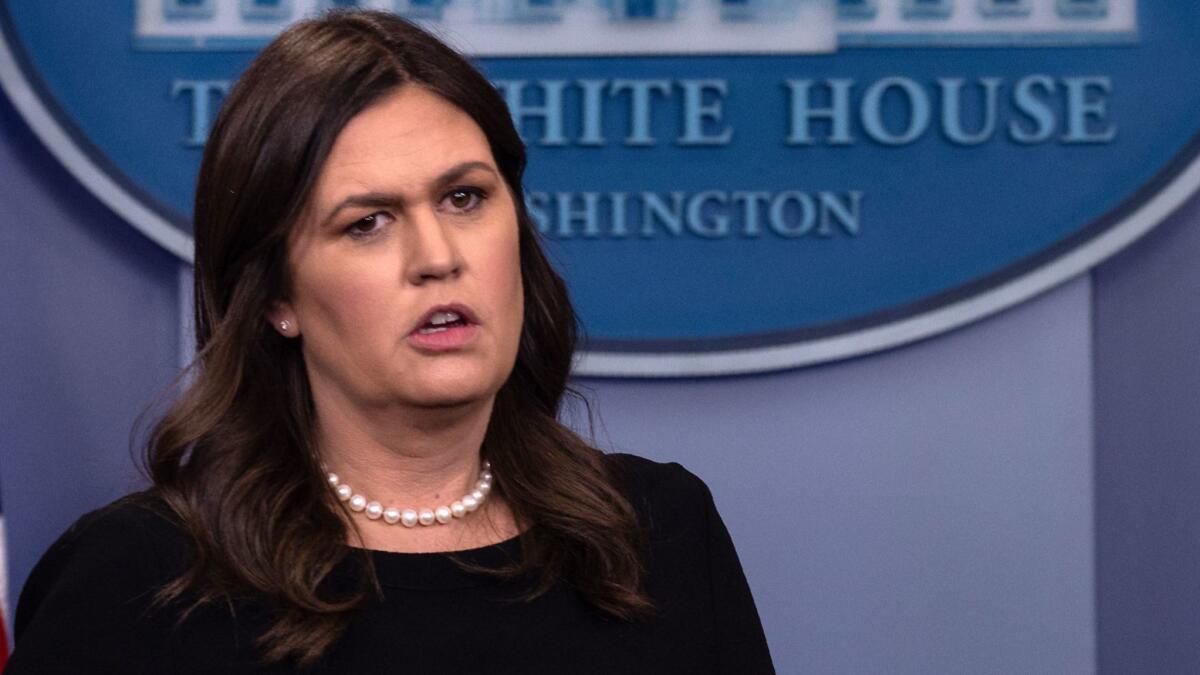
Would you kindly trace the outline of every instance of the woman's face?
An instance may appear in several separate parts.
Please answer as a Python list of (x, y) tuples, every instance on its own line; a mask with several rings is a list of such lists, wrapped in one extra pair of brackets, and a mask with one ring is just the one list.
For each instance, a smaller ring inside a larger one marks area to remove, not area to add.
[[(341, 131), (317, 180), (310, 202), (288, 241), (292, 296), (272, 309), (270, 320), (288, 337), (300, 336), (313, 393), (362, 408), (443, 406), (484, 400), (494, 396), (513, 368), (524, 312), (515, 203), (496, 165), (484, 133), (465, 112), (420, 86), (405, 85), (358, 114)], [(282, 319), (291, 322), (287, 330), (280, 329)]]

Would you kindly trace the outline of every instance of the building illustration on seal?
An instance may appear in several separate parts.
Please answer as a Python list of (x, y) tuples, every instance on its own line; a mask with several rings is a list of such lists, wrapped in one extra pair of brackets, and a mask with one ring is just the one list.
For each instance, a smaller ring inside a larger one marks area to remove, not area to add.
[(997, 46), (1115, 44), (1137, 42), (1137, 0), (137, 0), (133, 47), (145, 50), (253, 50), (261, 47), (289, 23), (331, 8), (352, 7), (389, 11), (413, 20), (442, 35), (465, 52), (476, 56), (729, 53), (816, 53), (836, 51), (840, 46)]

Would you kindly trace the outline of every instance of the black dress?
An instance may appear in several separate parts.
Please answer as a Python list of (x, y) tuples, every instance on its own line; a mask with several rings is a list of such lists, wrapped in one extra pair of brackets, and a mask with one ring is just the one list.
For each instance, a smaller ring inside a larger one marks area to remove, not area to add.
[[(704, 483), (677, 463), (663, 464), (624, 454), (608, 456), (626, 478), (620, 482), (649, 529), (646, 590), (659, 609), (656, 618), (644, 623), (626, 623), (601, 614), (564, 582), (532, 602), (512, 601), (518, 583), (461, 571), (445, 554), (372, 553), (385, 597), (359, 610), (342, 637), (313, 671), (344, 674), (395, 673), (513, 673), (528, 674), (735, 673), (749, 675), (774, 672), (758, 614), (731, 540)], [(36, 566), (21, 593), (15, 621), (15, 649), (5, 673), (227, 673), (294, 672), (290, 667), (260, 667), (253, 638), (268, 625), (265, 612), (253, 605), (205, 606), (179, 626), (163, 612), (145, 613), (151, 591), (185, 569), (190, 544), (175, 524), (149, 508), (121, 500), (84, 516), (51, 547)], [(520, 555), (519, 537), (491, 546), (457, 553), (463, 559), (496, 566)]]

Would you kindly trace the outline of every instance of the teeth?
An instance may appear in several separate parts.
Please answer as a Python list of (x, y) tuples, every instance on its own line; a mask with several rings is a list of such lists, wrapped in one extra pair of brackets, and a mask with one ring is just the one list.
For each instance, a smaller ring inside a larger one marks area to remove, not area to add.
[(434, 326), (439, 326), (456, 321), (460, 320), (460, 315), (454, 312), (438, 312), (432, 316), (428, 323)]

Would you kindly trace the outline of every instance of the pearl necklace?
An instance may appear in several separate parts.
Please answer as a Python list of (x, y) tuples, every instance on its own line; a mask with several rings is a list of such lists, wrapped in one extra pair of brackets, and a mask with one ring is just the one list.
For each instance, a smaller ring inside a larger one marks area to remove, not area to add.
[(477, 510), (491, 490), (493, 478), (488, 461), (483, 461), (481, 471), (474, 490), (447, 506), (443, 505), (433, 508), (412, 509), (384, 508), (379, 501), (369, 501), (363, 494), (358, 494), (335, 473), (327, 472), (327, 481), (334, 489), (340, 501), (347, 502), (350, 509), (355, 512), (364, 512), (367, 518), (374, 520), (382, 518), (384, 522), (393, 525), (399, 522), (406, 527), (413, 527), (418, 524), (425, 526), (448, 523), (454, 518), (462, 518), (468, 513)]

